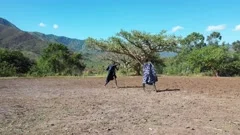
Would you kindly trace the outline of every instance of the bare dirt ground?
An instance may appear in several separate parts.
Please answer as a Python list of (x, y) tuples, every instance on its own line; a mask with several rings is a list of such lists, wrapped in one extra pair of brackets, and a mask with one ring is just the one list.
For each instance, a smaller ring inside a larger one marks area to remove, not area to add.
[(106, 79), (100, 78), (55, 77), (47, 78), (24, 78), (0, 79), (0, 135), (14, 134), (19, 135), (33, 135), (37, 134), (58, 135), (66, 134), (73, 135), (97, 134), (116, 135), (155, 135), (167, 134), (172, 135), (178, 134), (183, 135), (191, 134), (198, 135), (210, 135), (214, 134), (231, 135), (240, 135), (240, 78), (190, 77), (160, 77), (157, 86), (158, 92), (151, 92), (152, 87), (148, 85), (146, 93), (140, 88), (142, 77), (119, 77), (118, 81), (120, 88), (116, 89), (112, 81), (106, 88), (103, 85)]

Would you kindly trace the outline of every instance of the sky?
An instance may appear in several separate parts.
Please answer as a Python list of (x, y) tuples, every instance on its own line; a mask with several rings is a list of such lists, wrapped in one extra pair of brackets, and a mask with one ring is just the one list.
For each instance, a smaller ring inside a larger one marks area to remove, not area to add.
[(237, 40), (240, 40), (240, 0), (114, 0), (36, 0), (10, 0), (0, 0), (0, 17), (7, 19), (21, 29), (25, 31), (35, 31), (47, 34), (54, 34), (60, 36), (66, 36), (71, 38), (84, 39), (91, 37), (99, 39), (101, 38), (105, 39), (114, 35), (122, 29), (127, 31), (134, 30), (138, 30), (156, 34), (165, 29), (169, 34), (173, 34), (184, 37), (193, 32), (198, 32), (206, 36), (215, 31), (220, 32), (223, 37), (223, 40), (230, 43)]

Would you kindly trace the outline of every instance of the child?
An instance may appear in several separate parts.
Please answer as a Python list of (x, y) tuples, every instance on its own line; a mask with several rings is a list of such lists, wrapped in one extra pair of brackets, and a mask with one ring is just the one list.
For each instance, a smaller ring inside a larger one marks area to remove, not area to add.
[(108, 71), (108, 74), (106, 80), (105, 87), (111, 80), (115, 80), (116, 87), (118, 88), (117, 82), (116, 78), (117, 78), (116, 74), (116, 70), (118, 70), (116, 62), (113, 62), (112, 64), (108, 66), (106, 70)]
[(155, 70), (154, 66), (153, 65), (149, 59), (146, 59), (146, 60), (143, 66), (143, 90), (145, 90), (145, 84), (153, 85), (156, 92), (156, 88), (155, 84), (158, 80)]

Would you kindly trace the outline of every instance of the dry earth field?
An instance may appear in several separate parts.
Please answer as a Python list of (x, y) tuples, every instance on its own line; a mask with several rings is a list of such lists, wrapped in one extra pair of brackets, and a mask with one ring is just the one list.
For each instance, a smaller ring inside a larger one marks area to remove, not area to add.
[(103, 86), (106, 78), (96, 78), (90, 77), (86, 78), (70, 77), (48, 77), (44, 78), (0, 78), (0, 135), (41, 135), (45, 134), (50, 135), (86, 135), (90, 134), (119, 135), (162, 135), (166, 134), (171, 135), (186, 135), (190, 134), (197, 135), (240, 135), (240, 78), (192, 77), (159, 77), (159, 81), (157, 85), (158, 92), (151, 91), (152, 87), (148, 86), (146, 93), (140, 88), (142, 77), (119, 77), (118, 80), (120, 88), (116, 89), (112, 81), (107, 87)]

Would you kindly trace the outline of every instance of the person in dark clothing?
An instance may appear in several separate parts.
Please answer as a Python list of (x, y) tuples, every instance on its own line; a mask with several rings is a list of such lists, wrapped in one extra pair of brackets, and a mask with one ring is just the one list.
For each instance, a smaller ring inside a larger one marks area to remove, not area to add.
[(115, 80), (116, 87), (118, 88), (117, 82), (116, 78), (117, 78), (116, 74), (116, 70), (118, 70), (117, 64), (118, 63), (114, 62), (112, 64), (108, 66), (106, 70), (108, 71), (108, 75), (107, 76), (105, 86), (112, 80)]
[(156, 91), (156, 86), (155, 84), (158, 80), (156, 72), (154, 66), (149, 59), (146, 59), (146, 60), (143, 66), (143, 90), (145, 90), (145, 84), (152, 85), (154, 86), (154, 90)]

